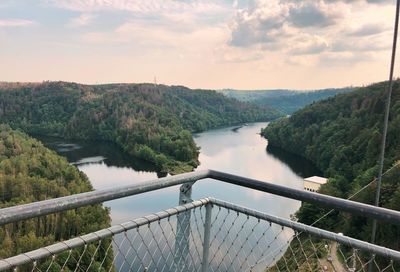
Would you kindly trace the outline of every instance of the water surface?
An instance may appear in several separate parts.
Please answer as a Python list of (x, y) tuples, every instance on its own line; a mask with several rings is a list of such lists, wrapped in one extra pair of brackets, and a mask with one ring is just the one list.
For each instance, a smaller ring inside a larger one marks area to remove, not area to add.
[[(254, 123), (243, 126), (230, 127), (208, 131), (194, 135), (196, 143), (201, 148), (199, 159), (201, 163), (198, 169), (214, 169), (295, 188), (302, 189), (303, 177), (319, 174), (318, 170), (311, 164), (303, 159), (277, 149), (267, 148), (268, 141), (259, 135), (261, 128), (265, 127), (268, 123)], [(131, 185), (154, 179), (160, 176), (150, 164), (128, 156), (113, 144), (102, 142), (94, 142), (70, 141), (49, 137), (39, 137), (45, 144), (67, 158), (69, 162), (75, 165), (88, 176), (95, 189), (111, 188), (116, 186)], [(299, 208), (300, 202), (208, 179), (196, 183), (193, 188), (193, 198), (196, 199), (210, 196), (287, 218)], [(129, 220), (139, 216), (159, 211), (177, 205), (178, 199), (178, 187), (172, 187), (166, 189), (112, 201), (106, 202), (105, 205), (111, 208), (111, 216), (114, 224)]]

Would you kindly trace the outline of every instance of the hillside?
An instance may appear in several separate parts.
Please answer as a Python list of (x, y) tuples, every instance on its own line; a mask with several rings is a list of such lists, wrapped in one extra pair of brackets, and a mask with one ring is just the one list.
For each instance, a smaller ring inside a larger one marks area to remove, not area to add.
[(192, 90), (184, 87), (147, 84), (121, 84), (89, 85), (61, 82), (46, 82), (39, 84), (28, 84), (4, 83), (0, 85), (0, 121), (8, 124), (13, 128), (18, 128), (30, 134), (53, 135), (68, 138), (106, 140), (116, 143), (129, 154), (155, 164), (161, 172), (177, 173), (191, 170), (198, 165), (198, 149), (193, 140), (191, 133), (213, 128), (246, 122), (271, 120), (279, 116), (277, 112), (269, 108), (261, 108), (226, 97), (213, 91), (203, 90)]
[[(0, 125), (0, 208), (79, 193), (92, 190), (90, 183), (85, 175), (69, 164), (66, 159), (59, 156), (54, 152), (47, 149), (39, 142), (18, 131), (14, 131), (5, 125)], [(108, 210), (99, 205), (94, 205), (65, 212), (10, 224), (0, 228), (0, 258), (6, 257), (38, 248), (42, 246), (51, 244), (55, 241), (64, 240), (82, 234), (110, 226)], [(108, 253), (110, 255), (105, 266), (111, 267), (112, 254)], [(96, 249), (89, 246), (88, 251), (93, 251)], [(97, 258), (101, 260), (104, 255), (100, 254)], [(53, 265), (53, 269), (57, 269), (57, 265)], [(72, 262), (70, 269), (74, 269)]]
[[(313, 104), (295, 113), (289, 118), (284, 118), (269, 125), (262, 133), (268, 140), (269, 144), (302, 156), (312, 161), (324, 172), (325, 176), (330, 178), (330, 182), (321, 188), (320, 192), (345, 198), (372, 181), (377, 174), (377, 163), (380, 146), (384, 115), (385, 95), (386, 82), (382, 82), (325, 100)], [(400, 168), (398, 164), (400, 157), (400, 103), (399, 82), (397, 81), (394, 86), (390, 115), (385, 164), (385, 170), (395, 165), (384, 177), (382, 190), (381, 205), (390, 208), (400, 210)], [(365, 240), (370, 240), (370, 232), (371, 222), (362, 218), (352, 217), (336, 213), (321, 222), (323, 227), (334, 229)], [(392, 248), (400, 249), (400, 227), (388, 224), (379, 226), (378, 242)], [(298, 214), (300, 220), (307, 223), (312, 223), (318, 216), (322, 215), (324, 211), (310, 205), (303, 205)], [(375, 184), (373, 184), (355, 198), (356, 201), (373, 204)]]
[(228, 97), (237, 99), (241, 101), (253, 103), (262, 107), (271, 107), (286, 115), (289, 115), (298, 110), (314, 102), (334, 96), (341, 93), (351, 92), (351, 88), (345, 88), (335, 89), (326, 89), (310, 91), (281, 90), (262, 90), (250, 91), (228, 90), (222, 90), (221, 92)]

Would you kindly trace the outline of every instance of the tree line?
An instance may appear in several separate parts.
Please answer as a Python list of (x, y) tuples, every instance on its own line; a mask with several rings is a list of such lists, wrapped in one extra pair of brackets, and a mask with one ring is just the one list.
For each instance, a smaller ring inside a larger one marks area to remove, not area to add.
[(116, 143), (127, 153), (152, 163), (157, 166), (159, 172), (172, 173), (177, 173), (190, 171), (198, 165), (198, 159), (199, 150), (192, 137), (192, 133), (218, 127), (256, 121), (266, 121), (279, 117), (279, 113), (269, 108), (265, 109), (229, 98), (210, 90), (193, 90), (180, 86), (169, 86), (149, 84), (121, 84), (87, 85), (63, 82), (44, 82), (40, 84), (8, 84), (0, 85), (0, 121), (8, 124), (13, 128), (17, 128), (31, 134), (38, 134), (80, 139), (105, 140)]
[[(378, 172), (377, 162), (380, 149), (386, 97), (387, 82), (383, 82), (357, 89), (351, 93), (341, 94), (329, 99), (314, 103), (295, 113), (290, 118), (283, 118), (271, 124), (261, 132), (268, 139), (268, 143), (304, 157), (314, 162), (329, 180), (327, 184), (321, 187), (320, 193), (347, 198), (374, 180)], [(400, 104), (400, 81), (395, 81), (390, 112), (390, 117), (384, 166), (387, 172), (383, 179), (380, 206), (392, 209), (400, 210)], [(372, 221), (366, 218), (335, 212), (319, 222), (317, 226), (346, 234), (366, 241), (370, 240)], [(400, 227), (385, 223), (380, 223), (378, 227), (377, 242), (383, 245), (400, 251)], [(297, 214), (299, 220), (308, 224), (312, 223), (328, 210), (313, 205), (304, 203)], [(376, 182), (372, 183), (352, 200), (370, 204), (374, 203)]]
[[(12, 130), (8, 125), (0, 125), (0, 208), (18, 205), (90, 191), (92, 187), (87, 177), (75, 167), (69, 164), (65, 158), (59, 156), (54, 152), (46, 148), (38, 141), (19, 131)], [(4, 258), (36, 249), (40, 247), (52, 244), (57, 241), (65, 240), (73, 237), (105, 228), (110, 226), (109, 210), (101, 205), (90, 206), (17, 222), (0, 227), (0, 258)], [(104, 259), (103, 268), (106, 272), (112, 266), (113, 252), (98, 251), (94, 260), (93, 267), (98, 267)], [(68, 252), (59, 256), (51, 267), (56, 271), (67, 257)], [(69, 262), (66, 271), (74, 270), (77, 262)], [(82, 255), (82, 249), (78, 249), (71, 252), (72, 256), (78, 256)], [(90, 245), (86, 250), (93, 254), (96, 249), (94, 245)], [(82, 267), (88, 267), (91, 260), (83, 260)], [(49, 263), (43, 263), (39, 262), (38, 267), (47, 267)], [(104, 241), (105, 249), (111, 243), (110, 239)], [(22, 271), (27, 268), (22, 267)]]
[(229, 97), (235, 98), (239, 100), (253, 103), (261, 107), (273, 108), (285, 115), (289, 115), (302, 108), (314, 102), (334, 96), (341, 93), (347, 93), (351, 91), (352, 87), (348, 87), (344, 88), (334, 88), (318, 90), (308, 91), (278, 89), (276, 90), (249, 90), (245, 91), (237, 90), (221, 90), (220, 92)]

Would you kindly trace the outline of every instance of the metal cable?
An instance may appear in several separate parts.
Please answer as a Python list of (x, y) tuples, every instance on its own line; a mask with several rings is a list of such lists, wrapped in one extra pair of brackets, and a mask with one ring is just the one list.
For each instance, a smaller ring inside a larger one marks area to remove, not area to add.
[[(391, 60), (390, 68), (389, 83), (389, 87), (387, 93), (385, 112), (384, 120), (384, 124), (382, 136), (381, 148), (379, 160), (379, 170), (377, 186), (375, 201), (375, 206), (379, 206), (380, 196), (381, 190), (382, 176), (384, 164), (386, 143), (387, 134), (389, 117), (390, 109), (391, 99), (393, 88), (393, 78), (395, 62), (397, 44), (398, 28), (399, 22), (400, 4), (400, 0), (396, 0), (396, 10), (395, 19), (393, 40)], [(374, 219), (373, 224), (371, 238), (371, 243), (375, 243), (377, 223)]]

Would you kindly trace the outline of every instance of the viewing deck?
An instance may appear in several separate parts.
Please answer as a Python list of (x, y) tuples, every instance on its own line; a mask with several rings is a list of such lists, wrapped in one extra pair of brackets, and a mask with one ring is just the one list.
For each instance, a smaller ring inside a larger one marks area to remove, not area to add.
[(2, 226), (20, 221), (125, 197), (136, 195), (173, 186), (180, 185), (179, 205), (165, 210), (64, 241), (5, 259), (0, 260), (0, 271), (247, 271), (369, 271), (400, 271), (400, 252), (363, 241), (280, 217), (268, 214), (210, 197), (197, 200), (191, 200), (192, 185), (206, 178), (217, 180), (267, 193), (311, 203), (356, 215), (375, 219), (400, 226), (400, 212), (302, 190), (298, 190), (261, 181), (211, 170), (206, 170), (162, 178), (135, 185), (95, 191), (7, 208), (0, 209), (0, 222)]

